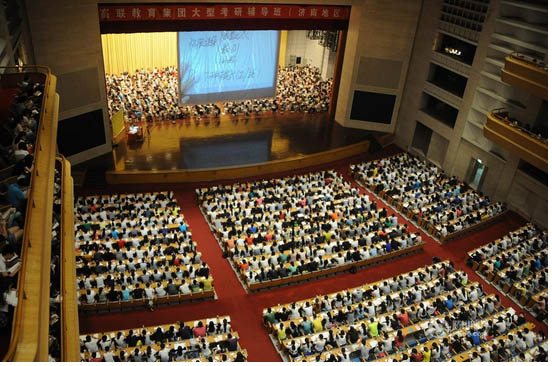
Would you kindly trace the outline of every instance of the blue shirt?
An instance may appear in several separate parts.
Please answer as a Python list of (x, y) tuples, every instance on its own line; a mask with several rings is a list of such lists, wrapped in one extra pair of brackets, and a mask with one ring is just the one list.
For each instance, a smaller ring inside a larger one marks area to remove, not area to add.
[(474, 331), (476, 332), (471, 333), (472, 343), (473, 341), (474, 345), (479, 345), (480, 343), (480, 336), (478, 331)]
[(449, 310), (452, 310), (453, 308), (453, 303), (452, 299), (447, 299), (445, 302), (446, 305)]
[(377, 249), (375, 248), (371, 248), (369, 252), (371, 257), (373, 257), (377, 256)]
[(302, 325), (303, 328), (305, 332), (309, 334), (312, 333), (311, 324), (311, 322), (307, 320), (308, 321), (303, 322)]
[(179, 228), (181, 232), (186, 232), (187, 230), (187, 225), (183, 224), (181, 224)]
[(23, 203), (25, 199), (25, 195), (22, 191), (17, 184), (13, 183), (8, 186), (6, 199), (8, 203), (17, 208)]
[(117, 230), (113, 230), (111, 234), (112, 238), (115, 239), (119, 239), (118, 234), (119, 236), (119, 232)]

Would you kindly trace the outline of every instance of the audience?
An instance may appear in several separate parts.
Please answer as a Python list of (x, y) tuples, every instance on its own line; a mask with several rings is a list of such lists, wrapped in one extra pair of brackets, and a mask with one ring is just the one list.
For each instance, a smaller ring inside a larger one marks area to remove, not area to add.
[[(531, 347), (545, 345), (544, 335), (532, 331), (532, 325), (510, 308), (502, 308), (498, 295), (485, 295), (480, 284), (469, 281), (466, 273), (454, 271), (452, 263), (441, 262), (390, 278), (344, 291), (268, 308), (263, 311), (264, 320), (290, 361), (354, 361), (361, 362), (379, 359), (385, 361), (456, 361), (465, 356), (473, 360), (490, 361), (492, 357), (491, 346), (496, 346), (501, 356), (493, 360), (510, 360)], [(498, 340), (511, 338), (514, 346), (500, 348)]]
[(519, 131), (528, 135), (544, 143), (547, 143), (547, 124), (542, 125), (532, 126), (528, 124), (525, 124), (518, 120), (510, 116), (508, 112), (504, 110), (499, 111), (495, 111), (493, 114), (505, 123)]
[(208, 265), (202, 261), (201, 252), (197, 252), (197, 244), (192, 239), (192, 233), (181, 214), (172, 192), (81, 197), (77, 199), (75, 221), (77, 260), (77, 283), (82, 304), (89, 304), (146, 299), (151, 310), (157, 298), (179, 295), (190, 296), (197, 293), (213, 291), (213, 281)]
[(492, 203), (488, 197), (478, 194), (467, 185), (456, 177), (449, 177), (428, 161), (422, 160), (407, 153), (403, 153), (394, 156), (355, 165), (351, 165), (351, 171), (355, 179), (359, 181), (377, 194), (381, 193), (391, 198), (396, 207), (417, 222), (426, 222), (430, 233), (436, 236), (438, 240), (445, 241), (450, 234), (462, 231), (497, 215), (503, 212), (504, 208), (500, 202)]
[(547, 232), (539, 230), (532, 224), (528, 224), (468, 253), (467, 263), (483, 277), (485, 277), (497, 287), (520, 303), (529, 311), (533, 311), (536, 318), (540, 320), (547, 320), (547, 273), (548, 247)]
[(202, 208), (226, 253), (231, 258), (247, 285), (280, 279), (365, 260), (421, 244), (421, 235), (407, 232), (407, 226), (398, 224), (397, 216), (387, 214), (386, 208), (377, 209), (376, 204), (353, 187), (334, 171), (324, 171), (298, 176), (244, 183), (237, 183), (231, 186), (217, 186), (195, 190)]
[(14, 98), (14, 103), (10, 106), (8, 118), (0, 122), (0, 169), (12, 176), (0, 183), (0, 285), (0, 323), (5, 326), (12, 323), (13, 313), (18, 301), (17, 286), (18, 274), (21, 264), (20, 254), (26, 214), (27, 194), (30, 184), (33, 169), (34, 147), (43, 96), (44, 84), (33, 82), (27, 74), (17, 85), (17, 91)]
[(58, 362), (62, 361), (61, 356), (61, 342), (62, 338), (61, 323), (61, 308), (62, 296), (60, 291), (61, 281), (61, 265), (60, 261), (61, 247), (61, 180), (60, 169), (56, 166), (54, 181), (54, 199), (52, 221), (51, 248), (50, 275), (50, 303), (49, 350), (49, 362)]
[(232, 330), (229, 316), (208, 319), (171, 324), (118, 331), (85, 335), (80, 336), (81, 342), (81, 356), (83, 361), (128, 362), (153, 362), (196, 361), (206, 362), (223, 361), (246, 362), (247, 351), (239, 346), (239, 334)]
[(256, 99), (228, 102), (222, 104), (222, 110), (217, 103), (190, 105), (181, 105), (178, 100), (178, 70), (174, 67), (135, 70), (133, 74), (126, 72), (120, 75), (112, 75), (106, 74), (106, 85), (110, 117), (123, 107), (125, 121), (129, 122), (140, 121), (161, 121), (181, 119), (200, 119), (204, 117), (219, 117), (221, 113), (226, 113), (234, 117), (241, 115), (248, 116), (252, 114), (258, 115), (267, 112), (274, 113), (280, 111), (315, 113), (327, 111), (330, 101), (332, 86), (332, 80), (323, 80), (320, 70), (315, 66), (290, 66), (278, 69), (276, 96), (272, 98)]

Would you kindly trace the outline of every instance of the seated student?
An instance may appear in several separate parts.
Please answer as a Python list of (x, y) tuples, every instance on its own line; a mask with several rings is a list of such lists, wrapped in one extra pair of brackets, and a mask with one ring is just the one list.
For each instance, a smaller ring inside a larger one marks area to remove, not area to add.
[(206, 328), (202, 322), (200, 320), (197, 325), (193, 328), (193, 332), (195, 337), (204, 337), (206, 334)]
[(422, 353), (418, 352), (419, 351), (415, 348), (413, 348), (410, 355), (410, 362), (422, 362), (423, 357)]

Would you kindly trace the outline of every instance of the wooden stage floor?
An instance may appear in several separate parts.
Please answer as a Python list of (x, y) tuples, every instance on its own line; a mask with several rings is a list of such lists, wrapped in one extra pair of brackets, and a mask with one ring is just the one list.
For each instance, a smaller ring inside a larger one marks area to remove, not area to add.
[(353, 144), (367, 140), (370, 133), (377, 137), (377, 133), (364, 130), (345, 128), (329, 119), (329, 114), (279, 113), (274, 115), (268, 114), (258, 117), (251, 116), (247, 119), (243, 117), (232, 119), (225, 115), (217, 119), (205, 119), (199, 122), (177, 120), (174, 124), (170, 121), (152, 123), (148, 133), (143, 122), (144, 138), (142, 142), (128, 142), (126, 137), (113, 149), (114, 171), (132, 171), (180, 170), (193, 169), (208, 169), (249, 164), (255, 164), (312, 154)]

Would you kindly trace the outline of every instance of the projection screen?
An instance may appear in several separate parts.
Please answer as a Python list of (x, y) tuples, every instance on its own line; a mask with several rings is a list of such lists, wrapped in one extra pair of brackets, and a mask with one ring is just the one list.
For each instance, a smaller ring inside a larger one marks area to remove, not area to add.
[(197, 104), (224, 101), (271, 97), (275, 95), (278, 60), (279, 42), (279, 31), (266, 31), (221, 31), (179, 32), (178, 37), (180, 92), (179, 100), (183, 104)]

